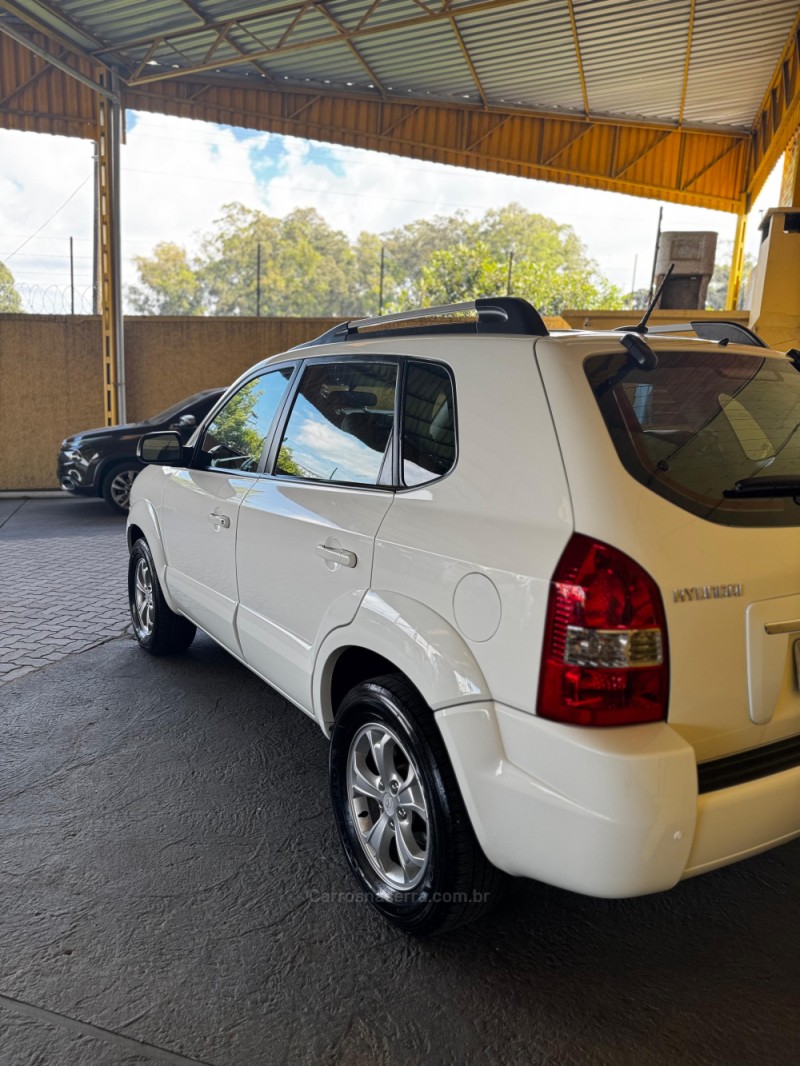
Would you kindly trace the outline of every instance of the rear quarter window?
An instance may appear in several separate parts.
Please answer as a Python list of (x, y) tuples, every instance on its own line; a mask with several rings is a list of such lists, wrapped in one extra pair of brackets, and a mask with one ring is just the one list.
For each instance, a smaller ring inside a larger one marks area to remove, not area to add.
[(626, 470), (648, 489), (701, 518), (727, 525), (762, 526), (800, 524), (800, 508), (792, 498), (730, 499), (724, 495), (738, 480), (763, 476), (800, 476), (800, 375), (788, 361), (715, 348), (711, 350), (658, 352), (658, 365), (651, 372), (630, 366), (624, 353), (590, 357), (583, 366), (615, 447)]
[(421, 485), (442, 477), (453, 468), (456, 458), (456, 436), (454, 392), (450, 374), (442, 365), (409, 361), (406, 379), (402, 428), (402, 481), (408, 487)]

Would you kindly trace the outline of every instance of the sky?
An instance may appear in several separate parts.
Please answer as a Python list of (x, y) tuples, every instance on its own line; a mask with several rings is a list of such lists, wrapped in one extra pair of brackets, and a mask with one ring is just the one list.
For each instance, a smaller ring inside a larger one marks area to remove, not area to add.
[[(126, 116), (126, 142), (122, 150), (123, 287), (137, 281), (134, 256), (150, 254), (158, 241), (173, 241), (192, 251), (228, 202), (236, 201), (280, 217), (299, 207), (314, 207), (332, 225), (354, 238), (362, 229), (380, 233), (417, 219), (466, 210), (471, 216), (514, 202), (573, 227), (606, 277), (625, 291), (649, 286), (660, 201), (460, 168), (193, 120), (129, 111)], [(76, 313), (91, 312), (93, 190), (92, 141), (0, 129), (0, 258), (11, 270), (28, 311), (66, 313), (71, 310), (69, 239), (73, 237)], [(713, 230), (719, 233), (717, 261), (729, 256), (735, 228), (735, 215), (664, 202), (663, 230)], [(747, 249), (757, 256), (761, 212), (778, 204), (780, 165), (766, 184), (749, 218)]]

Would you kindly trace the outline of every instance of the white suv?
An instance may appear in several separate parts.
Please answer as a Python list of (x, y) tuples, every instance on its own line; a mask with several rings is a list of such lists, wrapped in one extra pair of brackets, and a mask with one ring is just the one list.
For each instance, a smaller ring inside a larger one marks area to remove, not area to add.
[(651, 331), (549, 333), (535, 310), (522, 300), (503, 298), (338, 326), (315, 341), (259, 363), (231, 387), (185, 446), (170, 432), (143, 436), (139, 455), (152, 465), (135, 481), (128, 527), (131, 609), (138, 643), (154, 655), (186, 649), (198, 626), (319, 724), (330, 740), (330, 795), (344, 851), (364, 894), (387, 919), (411, 933), (439, 931), (474, 917), (496, 897), (505, 872), (598, 896), (623, 897), (655, 892), (800, 835), (800, 551), (800, 374), (791, 359), (761, 347), (707, 341)]

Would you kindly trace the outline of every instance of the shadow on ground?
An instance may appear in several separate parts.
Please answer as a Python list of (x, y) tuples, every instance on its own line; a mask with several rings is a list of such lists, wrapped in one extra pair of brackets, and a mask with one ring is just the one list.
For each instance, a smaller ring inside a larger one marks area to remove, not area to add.
[(326, 740), (312, 723), (203, 636), (184, 657), (154, 661), (126, 637), (63, 660), (0, 689), (0, 855), (0, 1047), (3, 1066), (37, 1061), (79, 1065), (197, 1061), (222, 1066), (286, 1063), (507, 1063), (618, 1066), (793, 1063), (800, 1047), (798, 929), (800, 925), (800, 843), (681, 885), (669, 894), (632, 901), (600, 902), (525, 881), (515, 881), (506, 899), (482, 925), (419, 943), (389, 929), (362, 903), (346, 901), (353, 884), (340, 854), (327, 799)]

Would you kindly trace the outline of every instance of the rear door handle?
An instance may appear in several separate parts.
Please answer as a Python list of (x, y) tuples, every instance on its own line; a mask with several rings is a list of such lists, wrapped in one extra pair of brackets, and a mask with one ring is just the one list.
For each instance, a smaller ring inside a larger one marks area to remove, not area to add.
[(357, 563), (357, 558), (356, 554), (345, 549), (330, 547), (324, 544), (319, 544), (316, 549), (316, 554), (328, 562), (332, 562), (350, 568), (355, 567)]
[(218, 531), (222, 528), (229, 528), (231, 524), (230, 518), (226, 515), (212, 512), (207, 517), (214, 527), (215, 531)]

